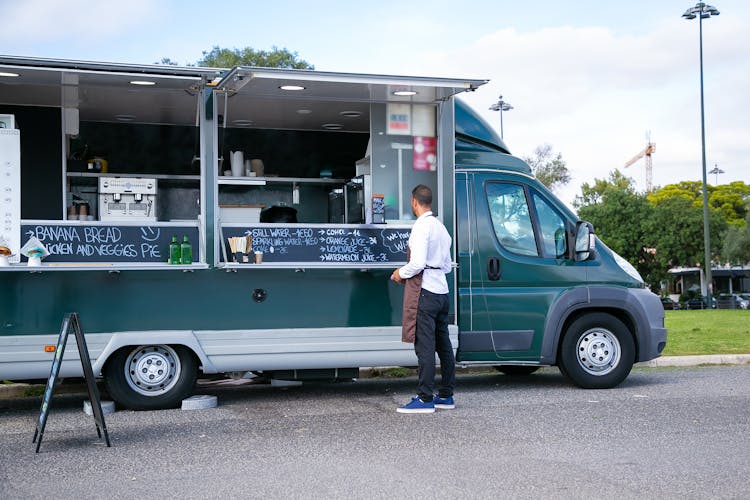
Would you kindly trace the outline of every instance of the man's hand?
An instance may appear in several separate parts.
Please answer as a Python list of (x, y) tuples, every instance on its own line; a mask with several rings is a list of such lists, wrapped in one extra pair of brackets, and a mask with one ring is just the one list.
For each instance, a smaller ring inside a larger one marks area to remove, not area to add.
[(400, 277), (399, 270), (397, 269), (395, 270), (394, 270), (391, 276), (391, 280), (397, 282), (395, 283), (403, 284), (404, 280), (404, 279)]

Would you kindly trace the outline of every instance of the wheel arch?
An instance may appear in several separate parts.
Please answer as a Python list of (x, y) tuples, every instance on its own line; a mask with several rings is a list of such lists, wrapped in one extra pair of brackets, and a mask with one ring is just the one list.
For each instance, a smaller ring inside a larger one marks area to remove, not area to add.
[(549, 310), (540, 357), (540, 363), (554, 365), (558, 363), (560, 345), (564, 334), (573, 322), (584, 315), (598, 312), (609, 314), (622, 322), (632, 335), (635, 348), (635, 360), (638, 361), (640, 356), (640, 338), (644, 329), (643, 325), (648, 325), (648, 321), (638, 304), (627, 288), (612, 286), (599, 286), (595, 287), (582, 287), (569, 290), (562, 294)]
[(187, 331), (137, 331), (113, 333), (106, 346), (93, 364), (93, 371), (96, 376), (101, 376), (104, 368), (107, 363), (115, 353), (124, 348), (146, 345), (178, 345), (187, 348), (195, 357), (198, 362), (200, 371), (205, 374), (218, 373), (192, 331)]
[(558, 338), (555, 348), (555, 360), (554, 364), (557, 364), (560, 354), (561, 347), (564, 334), (569, 328), (573, 322), (582, 317), (594, 313), (605, 313), (615, 318), (624, 324), (633, 339), (635, 350), (635, 359), (637, 359), (639, 350), (638, 336), (635, 330), (635, 324), (631, 316), (624, 309), (613, 307), (584, 307), (573, 310), (566, 318), (558, 334)]

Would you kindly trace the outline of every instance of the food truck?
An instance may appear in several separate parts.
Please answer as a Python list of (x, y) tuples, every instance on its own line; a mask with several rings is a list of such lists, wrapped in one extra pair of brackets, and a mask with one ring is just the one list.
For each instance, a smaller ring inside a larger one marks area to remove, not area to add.
[[(583, 222), (541, 184), (486, 123), (456, 96), (480, 88), (486, 81), (242, 67), (228, 69), (124, 64), (0, 56), (0, 380), (44, 379), (48, 376), (62, 319), (67, 312), (78, 312), (96, 375), (103, 377), (109, 394), (120, 406), (143, 409), (173, 407), (191, 393), (198, 374), (249, 372), (286, 380), (356, 378), (360, 367), (416, 365), (412, 345), (400, 342), (402, 288), (388, 279), (393, 269), (403, 265), (411, 225), (410, 190), (423, 183), (434, 191), (433, 210), (452, 234), (455, 269), (448, 277), (451, 293), (451, 337), (460, 365), (493, 365), (508, 373), (530, 373), (542, 366), (558, 366), (576, 385), (589, 388), (614, 387), (626, 378), (634, 362), (658, 358), (666, 344), (663, 308), (633, 267), (597, 239), (590, 224)], [(83, 374), (76, 350), (68, 346), (59, 373), (65, 378)]]

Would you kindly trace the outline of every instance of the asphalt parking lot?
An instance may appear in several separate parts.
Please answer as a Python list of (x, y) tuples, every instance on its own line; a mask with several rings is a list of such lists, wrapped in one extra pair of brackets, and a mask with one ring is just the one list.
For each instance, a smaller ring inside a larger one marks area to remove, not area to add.
[(477, 498), (494, 496), (520, 498), (551, 496), (558, 498), (741, 498), (750, 496), (747, 472), (750, 468), (750, 365), (677, 368), (639, 368), (617, 389), (596, 391), (573, 388), (554, 368), (520, 379), (497, 374), (460, 374), (456, 408), (429, 415), (402, 415), (394, 410), (414, 392), (415, 379), (362, 379), (351, 383), (311, 384), (286, 389), (267, 385), (209, 385), (198, 392), (218, 396), (219, 408), (208, 410), (119, 411), (105, 417), (113, 445), (107, 449), (97, 437), (93, 421), (81, 411), (82, 393), (55, 396), (40, 454), (35, 454), (31, 441), (39, 410), (39, 397), (0, 400), (0, 498), (81, 497), (139, 498), (153, 495), (192, 498), (371, 498), (398, 497)]

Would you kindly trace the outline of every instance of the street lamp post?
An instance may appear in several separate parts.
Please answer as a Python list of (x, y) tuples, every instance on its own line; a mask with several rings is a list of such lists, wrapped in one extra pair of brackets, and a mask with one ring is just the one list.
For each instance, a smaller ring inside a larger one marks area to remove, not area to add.
[(503, 96), (500, 94), (498, 102), (490, 106), (489, 110), (496, 111), (500, 111), (500, 125), (501, 139), (505, 138), (504, 137), (503, 130), (503, 111), (508, 111), (513, 109), (513, 106), (509, 103), (503, 100)]
[(701, 119), (702, 161), (702, 177), (704, 233), (704, 247), (707, 305), (710, 308), (712, 304), (712, 295), (711, 286), (712, 282), (711, 261), (708, 201), (706, 159), (705, 132), (704, 99), (703, 58), (702, 27), (702, 21), (712, 16), (719, 15), (719, 11), (714, 7), (702, 2), (698, 2), (695, 6), (688, 9), (681, 15), (686, 19), (691, 20), (697, 17), (699, 20), (699, 50), (700, 72), (700, 97)]
[(711, 174), (715, 174), (715, 185), (718, 185), (718, 175), (726, 172), (719, 168), (717, 164), (715, 164), (715, 166), (712, 170), (707, 173)]

